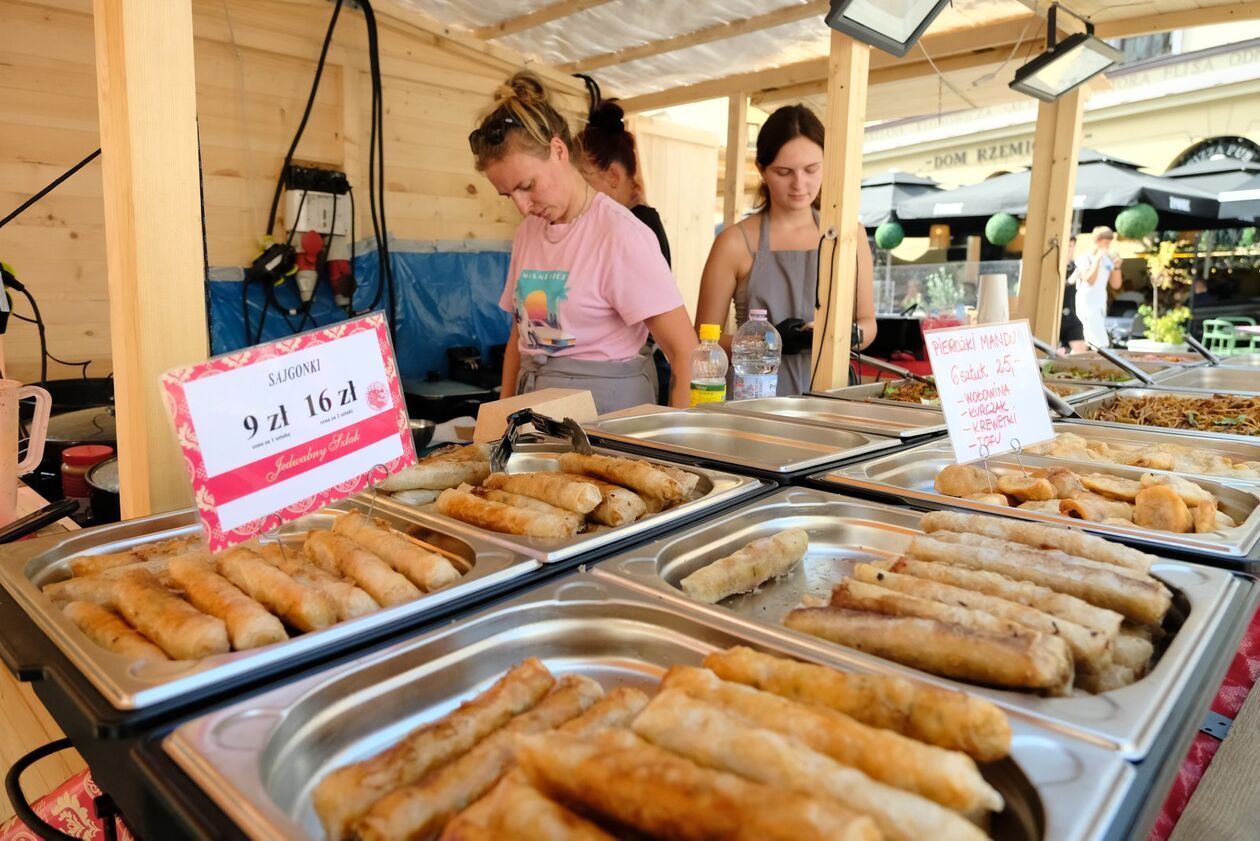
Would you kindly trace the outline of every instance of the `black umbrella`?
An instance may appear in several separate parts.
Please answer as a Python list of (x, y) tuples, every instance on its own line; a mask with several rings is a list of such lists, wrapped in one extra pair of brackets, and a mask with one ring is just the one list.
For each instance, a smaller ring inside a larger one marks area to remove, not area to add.
[(1221, 215), (1240, 220), (1253, 220), (1260, 217), (1260, 174), (1231, 190), (1220, 193), (1221, 206)]
[(1246, 182), (1260, 176), (1260, 163), (1246, 162), (1231, 158), (1217, 158), (1182, 165), (1164, 172), (1163, 177), (1177, 179), (1184, 182), (1197, 189), (1210, 193), (1218, 193), (1237, 189)]
[(903, 202), (929, 192), (939, 191), (939, 184), (931, 179), (896, 170), (890, 170), (862, 180), (860, 195), (860, 221), (865, 228), (872, 229), (893, 219), (893, 210)]

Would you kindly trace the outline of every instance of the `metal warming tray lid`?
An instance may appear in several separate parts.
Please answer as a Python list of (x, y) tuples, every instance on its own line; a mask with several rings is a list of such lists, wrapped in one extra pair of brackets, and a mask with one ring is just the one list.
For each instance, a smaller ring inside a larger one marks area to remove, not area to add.
[[(374, 513), (397, 530), (430, 542), (462, 558), (466, 572), (457, 584), (411, 601), (338, 623), (323, 630), (296, 635), (286, 641), (256, 649), (206, 657), (195, 661), (142, 662), (110, 651), (91, 641), (40, 589), (43, 585), (69, 577), (68, 559), (79, 555), (121, 551), (139, 544), (198, 533), (202, 529), (193, 510), (172, 512), (83, 531), (7, 545), (0, 557), (0, 582), (40, 629), (116, 710), (136, 710), (209, 692), (215, 685), (279, 668), (313, 652), (337, 650), (374, 632), (380, 632), (539, 568), (538, 561), (454, 530), (420, 524), (400, 512), (377, 505)], [(337, 510), (368, 510), (369, 501), (359, 496), (285, 524), (278, 533), (281, 542), (299, 544), (308, 530), (330, 528)]]
[[(922, 411), (934, 412), (943, 426), (944, 420), (938, 404), (912, 403), (886, 399), (882, 397), (886, 386), (909, 382), (905, 380), (883, 380), (874, 382), (822, 391), (812, 391), (808, 393), (812, 396), (857, 401), (900, 407), (912, 407)], [(1075, 381), (1055, 382), (1056, 389), (1067, 402), (1073, 404), (1094, 397), (1109, 393), (1110, 389), (1104, 386), (1081, 384)]]
[(1130, 388), (1111, 390), (1107, 393), (1081, 402), (1073, 406), (1079, 415), (1080, 419), (1068, 419), (1073, 423), (1077, 423), (1121, 429), (1143, 429), (1167, 433), (1200, 441), (1211, 438), (1225, 441), (1240, 442), (1254, 441), (1255, 436), (1242, 435), (1193, 429), (1179, 429), (1155, 426), (1144, 426), (1113, 421), (1097, 420), (1098, 415), (1112, 406), (1119, 397), (1134, 398), (1167, 396), (1193, 398), (1211, 396), (1213, 392), (1160, 388)]
[[(545, 539), (500, 533), (480, 528), (438, 513), (433, 505), (410, 506), (381, 494), (378, 506), (435, 528), (474, 535), (481, 541), (495, 544), (545, 563), (552, 563), (596, 553), (613, 545), (656, 533), (706, 513), (724, 508), (745, 497), (760, 492), (765, 486), (757, 479), (689, 465), (686, 470), (701, 477), (696, 489), (697, 497), (660, 513), (646, 515), (632, 524), (615, 528), (603, 527), (565, 539)], [(507, 464), (507, 473), (554, 472), (560, 469), (555, 457), (572, 449), (567, 444), (551, 443), (517, 443)], [(595, 453), (618, 456), (622, 453), (596, 448)], [(647, 457), (645, 461), (661, 461)]]
[[(1104, 359), (1086, 360), (1067, 358), (1060, 358), (1051, 360), (1040, 360), (1039, 364), (1044, 382), (1079, 384), (1110, 388), (1146, 385), (1139, 380), (1131, 377), (1119, 367)], [(1181, 370), (1178, 366), (1167, 363), (1128, 360), (1136, 368), (1142, 371), (1159, 383)], [(1118, 374), (1124, 375), (1124, 379), (1117, 380), (1109, 379), (1100, 376), (1079, 378), (1062, 375), (1072, 371), (1080, 371), (1093, 372), (1097, 375)]]
[[(1196, 482), (1218, 498), (1221, 511), (1234, 519), (1238, 526), (1205, 534), (1181, 534), (1074, 519), (1059, 515), (947, 496), (936, 491), (934, 485), (937, 473), (956, 462), (948, 440), (926, 444), (814, 477), (822, 485), (899, 499), (924, 508), (972, 510), (976, 512), (1071, 526), (1136, 545), (1156, 554), (1178, 553), (1198, 558), (1240, 561), (1246, 559), (1260, 538), (1260, 492), (1252, 485), (1195, 478)], [(1022, 473), (1024, 468), (1051, 467), (1062, 464), (1059, 460), (1029, 455), (1021, 456), (1022, 464), (1013, 455), (989, 458), (987, 468), (997, 474)], [(1085, 472), (1095, 472), (1137, 480), (1145, 473), (1167, 473), (1137, 468), (1101, 465), (1092, 465)]]
[[(640, 586), (678, 603), (682, 610), (715, 613), (811, 647), (818, 656), (848, 668), (893, 673), (983, 695), (1013, 714), (1058, 732), (1106, 745), (1135, 760), (1146, 756), (1162, 728), (1187, 724), (1174, 719), (1179, 699), (1202, 682), (1223, 645), (1240, 633), (1260, 593), (1253, 578), (1221, 570), (1165, 560), (1151, 570), (1174, 591), (1175, 635), (1149, 674), (1129, 687), (1095, 696), (1076, 689), (1071, 697), (1053, 698), (1017, 691), (983, 687), (927, 673), (786, 628), (781, 620), (808, 595), (824, 597), (858, 563), (899, 557), (919, 530), (920, 513), (807, 488), (785, 488), (709, 522), (600, 563), (595, 572)], [(704, 565), (733, 553), (748, 543), (789, 528), (800, 528), (809, 532), (810, 546), (804, 561), (793, 572), (752, 592), (709, 605), (691, 600), (680, 587), (681, 580)]]
[(847, 401), (813, 396), (782, 396), (713, 404), (705, 409), (774, 420), (783, 420), (823, 427), (845, 429), (884, 436), (895, 435), (903, 440), (941, 434), (947, 431), (943, 416), (940, 412), (925, 412), (922, 408), (908, 404), (898, 405), (890, 401), (872, 402)]
[[(330, 771), (373, 754), (480, 691), (525, 657), (538, 656), (555, 674), (576, 673), (596, 679), (606, 687), (633, 686), (652, 694), (667, 667), (678, 664), (698, 665), (709, 651), (740, 645), (806, 660), (823, 660), (814, 652), (787, 639), (691, 612), (608, 579), (580, 572), (450, 626), (181, 724), (163, 743), (164, 750), (199, 788), (251, 838), (324, 839), (310, 799), (315, 785)], [(1120, 838), (1125, 830), (1114, 825), (1137, 784), (1136, 770), (1115, 751), (1066, 738), (1056, 731), (1013, 718), (1012, 756), (981, 768), (1009, 804), (987, 827), (994, 837), (1014, 841)]]
[(1178, 371), (1160, 380), (1160, 385), (1171, 388), (1205, 390), (1221, 393), (1236, 394), (1260, 394), (1260, 368), (1235, 368), (1216, 367), (1212, 368), (1198, 368)]
[(797, 475), (826, 466), (856, 459), (901, 445), (900, 440), (848, 430), (803, 425), (789, 421), (707, 410), (687, 410), (597, 421), (583, 426), (592, 437), (676, 461), (696, 460), (719, 463), (781, 477)]

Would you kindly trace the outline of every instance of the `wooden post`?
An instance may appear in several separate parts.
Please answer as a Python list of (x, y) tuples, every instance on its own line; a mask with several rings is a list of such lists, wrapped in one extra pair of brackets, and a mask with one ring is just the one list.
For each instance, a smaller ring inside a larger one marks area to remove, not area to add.
[(823, 280), (820, 291), (821, 305), (815, 312), (813, 387), (823, 389), (846, 385), (855, 300), (857, 237), (864, 234), (859, 227), (859, 202), (870, 47), (833, 30), (829, 64), (827, 110), (825, 119), (826, 137), (820, 227), (829, 238), (823, 242), (820, 254), (820, 270)]
[(724, 194), (723, 211), (723, 228), (738, 221), (744, 197), (747, 139), (748, 96), (743, 92), (729, 95), (727, 140), (725, 152)]
[(1077, 166), (1082, 135), (1083, 93), (1080, 87), (1052, 103), (1040, 103), (1036, 125), (1027, 217), (1020, 280), (1017, 317), (1028, 319), (1034, 335), (1053, 345), (1057, 344), (1063, 301), (1063, 276), (1066, 264), (1066, 249), (1071, 230)]
[(108, 283), (117, 414), (122, 517), (129, 518), (186, 505), (191, 501), (190, 486), (157, 382), (160, 374), (171, 367), (204, 359), (208, 353), (204, 288), (206, 268), (202, 235), (191, 0), (94, 0), (94, 18), (99, 114), (102, 153)]

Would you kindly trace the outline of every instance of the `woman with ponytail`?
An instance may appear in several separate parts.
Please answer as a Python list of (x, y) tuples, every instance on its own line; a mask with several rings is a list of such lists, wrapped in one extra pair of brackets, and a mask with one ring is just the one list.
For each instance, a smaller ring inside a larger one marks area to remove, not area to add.
[(478, 168), (501, 195), (510, 198), (524, 218), (515, 234), (507, 281), (499, 306), (515, 316), (505, 355), (501, 397), (548, 388), (577, 388), (591, 391), (601, 414), (656, 401), (654, 365), (641, 351), (650, 332), (678, 374), (670, 391), (670, 405), (685, 408), (689, 398), (690, 356), (697, 343), (676, 284), (651, 232), (620, 204), (590, 187), (577, 167), (579, 151), (565, 119), (551, 104), (547, 91), (536, 75), (521, 71), (497, 90), (494, 103), (468, 138)]

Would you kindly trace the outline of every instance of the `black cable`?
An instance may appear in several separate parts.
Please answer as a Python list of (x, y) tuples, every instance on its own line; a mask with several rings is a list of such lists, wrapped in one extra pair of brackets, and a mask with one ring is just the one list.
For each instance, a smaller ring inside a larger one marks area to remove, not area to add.
[(10, 768), (5, 776), (5, 790), (14, 812), (31, 831), (45, 841), (61, 841), (66, 838), (72, 841), (75, 837), (61, 832), (47, 824), (34, 810), (29, 804), (21, 786), (21, 776), (23, 772), (40, 760), (55, 753), (72, 748), (74, 744), (67, 738), (62, 738), (38, 747), (18, 759)]
[(93, 360), (83, 361), (66, 361), (55, 356), (48, 351), (46, 332), (46, 327), (40, 310), (34, 297), (25, 286), (15, 283), (11, 280), (9, 284), (23, 294), (31, 306), (34, 318), (27, 318), (12, 312), (13, 317), (36, 325), (41, 351), (41, 366), (40, 381), (45, 383), (48, 379), (48, 360), (70, 367), (79, 367), (83, 378), (87, 379), (87, 369)]
[(0, 228), (2, 228), (69, 178), (101, 154), (101, 149), (99, 148), (73, 166), (19, 206), (0, 221)]
[(267, 232), (269, 236), (273, 233), (276, 213), (286, 177), (294, 155), (309, 118), (318, 90), (327, 55), (342, 6), (344, 0), (336, 0), (329, 24), (321, 49), (311, 90), (300, 122), (283, 162), (274, 193), (267, 225)]
[[(824, 319), (822, 327), (823, 342), (825, 343), (830, 316), (831, 306), (831, 298), (834, 293), (834, 284), (835, 250), (838, 246), (838, 235), (831, 238), (833, 245), (830, 261), (828, 277), (829, 290), (827, 307), (824, 311)], [(829, 238), (825, 232), (820, 238), (818, 249), (819, 255), (818, 265), (816, 269), (816, 309), (821, 307), (821, 302), (819, 298), (819, 291), (821, 280), (821, 250), (823, 241)], [(818, 353), (814, 358), (810, 378), (810, 389), (813, 389), (822, 354)], [(820, 344), (820, 352), (823, 345)]]
[(354, 313), (353, 301), (354, 292), (358, 290), (355, 278), (355, 264), (356, 226), (357, 210), (352, 186), (347, 186), (350, 203), (350, 235), (348, 264), (349, 268), (350, 293), (347, 297), (346, 311), (348, 316)]
[(372, 310), (378, 305), (382, 289), (388, 292), (388, 313), (387, 322), (391, 337), (396, 343), (395, 326), (397, 303), (389, 249), (385, 204), (384, 153), (383, 91), (381, 79), (379, 41), (376, 20), (369, 0), (360, 0), (367, 29), (373, 105), (372, 114), (372, 128), (370, 141), (369, 188), (375, 195), (370, 195), (369, 199), (374, 211), (373, 219), (381, 265), (382, 288), (375, 297)]

